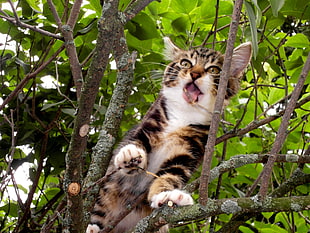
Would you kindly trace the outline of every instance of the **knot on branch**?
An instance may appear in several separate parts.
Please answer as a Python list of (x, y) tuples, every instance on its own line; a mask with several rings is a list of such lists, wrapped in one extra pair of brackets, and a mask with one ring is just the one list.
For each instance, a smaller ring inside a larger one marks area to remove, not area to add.
[(65, 45), (74, 45), (74, 41), (72, 40), (67, 40), (69, 41), (65, 41)]
[(82, 137), (84, 137), (88, 134), (89, 130), (89, 125), (87, 124), (83, 124), (85, 125), (82, 125), (79, 131), (79, 135)]
[(72, 28), (68, 25), (63, 25), (62, 28), (62, 30), (68, 32), (72, 32)]
[(131, 55), (127, 53), (124, 53), (120, 58), (118, 61), (118, 67), (117, 67), (119, 71), (126, 71), (131, 68), (134, 69), (135, 67), (135, 62), (137, 54), (135, 51), (131, 54)]
[(127, 22), (127, 18), (125, 14), (126, 13), (120, 12), (118, 12), (118, 18), (121, 24), (125, 25)]
[(291, 162), (297, 162), (299, 160), (299, 156), (294, 154), (286, 154), (285, 158), (286, 156), (286, 161)]
[(80, 184), (76, 183), (71, 183), (70, 185), (69, 183), (68, 190), (68, 194), (72, 196), (75, 196), (79, 194), (81, 189), (81, 188)]
[(230, 200), (228, 200), (224, 202), (223, 203), (221, 206), (221, 210), (225, 213), (229, 214), (233, 214), (241, 211), (242, 209), (238, 204), (237, 202)]

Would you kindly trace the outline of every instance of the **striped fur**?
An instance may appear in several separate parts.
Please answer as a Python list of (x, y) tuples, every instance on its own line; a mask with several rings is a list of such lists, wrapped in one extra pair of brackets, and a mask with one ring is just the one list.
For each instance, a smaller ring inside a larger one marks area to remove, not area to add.
[[(110, 228), (110, 226), (116, 226), (110, 231), (117, 233), (126, 232), (133, 228), (140, 219), (150, 214), (153, 208), (157, 208), (169, 201), (177, 205), (189, 205), (194, 203), (190, 195), (182, 190), (184, 186), (201, 162), (204, 153), (204, 149), (208, 136), (208, 132), (214, 106), (220, 74), (224, 59), (221, 53), (206, 48), (202, 48), (185, 51), (175, 46), (169, 39), (165, 39), (166, 45), (165, 55), (172, 61), (166, 68), (163, 79), (163, 87), (158, 97), (138, 126), (130, 131), (121, 143), (116, 151), (105, 182), (102, 186), (91, 217), (91, 222), (87, 229), (88, 233)], [(232, 75), (229, 81), (225, 99), (227, 100), (237, 93), (239, 86), (239, 80), (251, 57), (251, 43), (245, 43), (235, 49), (232, 65)], [(168, 228), (164, 227), (159, 232), (167, 232)], [(127, 209), (133, 209), (126, 217)]]

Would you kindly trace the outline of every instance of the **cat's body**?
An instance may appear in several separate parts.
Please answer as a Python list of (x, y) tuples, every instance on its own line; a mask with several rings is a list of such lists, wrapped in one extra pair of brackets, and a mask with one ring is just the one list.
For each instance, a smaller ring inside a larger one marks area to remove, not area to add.
[[(131, 130), (122, 142), (116, 152), (108, 172), (107, 180), (101, 189), (99, 196), (91, 216), (91, 223), (88, 227), (87, 232), (97, 232), (101, 229), (109, 229), (118, 219), (122, 219), (112, 231), (116, 233), (126, 232), (136, 225), (139, 220), (149, 214), (153, 208), (157, 208), (169, 201), (177, 205), (190, 205), (194, 203), (190, 195), (181, 190), (200, 163), (203, 156), (216, 96), (220, 73), (223, 63), (223, 55), (218, 52), (204, 48), (186, 51), (180, 50), (170, 40), (166, 38), (166, 54), (173, 62), (168, 65), (164, 74), (163, 87), (159, 96), (140, 123), (135, 129)], [(249, 62), (251, 55), (251, 43), (245, 43), (234, 50), (234, 54), (232, 62), (231, 74), (225, 99), (226, 101), (238, 91), (239, 85), (239, 78)], [(125, 218), (120, 217), (130, 208), (137, 203), (138, 198), (142, 200)], [(165, 232), (168, 228), (163, 228), (161, 232)]]

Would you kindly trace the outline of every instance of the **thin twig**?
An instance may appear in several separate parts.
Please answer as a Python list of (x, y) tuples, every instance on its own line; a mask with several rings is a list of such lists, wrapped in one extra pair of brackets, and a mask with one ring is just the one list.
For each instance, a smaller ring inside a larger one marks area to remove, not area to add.
[[(218, 144), (228, 139), (233, 137), (240, 136), (244, 135), (249, 132), (273, 121), (283, 116), (284, 112), (285, 111), (281, 111), (274, 115), (273, 115), (261, 120), (258, 120), (256, 119), (251, 122), (245, 127), (241, 129), (235, 130), (225, 134), (217, 138), (216, 143), (217, 144)], [(298, 108), (307, 103), (310, 101), (310, 96), (308, 96), (306, 97), (297, 103), (296, 108)]]
[(305, 81), (310, 69), (310, 52), (307, 59), (300, 76), (297, 84), (292, 93), (292, 96), (288, 104), (284, 114), (282, 118), (281, 124), (277, 133), (276, 138), (270, 153), (271, 155), (260, 176), (257, 180), (261, 179), (262, 181), (259, 193), (261, 198), (265, 198), (267, 194), (268, 190), (269, 183), (271, 176), (273, 165), (276, 160), (276, 155), (281, 149), (286, 138), (287, 134), (287, 130), (291, 116), (291, 115), (294, 110), (301, 92)]
[(57, 11), (55, 6), (52, 1), (53, 0), (47, 0), (49, 6), (57, 24), (59, 29), (64, 37), (66, 49), (68, 53), (68, 55), (70, 66), (70, 70), (71, 70), (76, 90), (77, 99), (79, 99), (81, 94), (81, 91), (83, 83), (83, 77), (81, 67), (76, 50), (76, 48), (74, 44), (73, 29), (76, 23), (80, 10), (82, 2), (82, 0), (79, 0), (75, 1), (70, 13), (70, 15), (68, 21), (66, 25), (63, 25)]
[(31, 73), (27, 74), (25, 78), (19, 82), (19, 83), (16, 87), (3, 102), (1, 106), (0, 105), (0, 110), (2, 110), (5, 106), (7, 104), (18, 94), (27, 83), (30, 79), (34, 78), (35, 76), (46, 68), (46, 66), (50, 64), (59, 54), (65, 47), (63, 44), (48, 60), (40, 65), (36, 70)]
[(0, 12), (4, 15), (0, 15), (0, 18), (2, 18), (15, 25), (20, 27), (27, 28), (31, 30), (39, 33), (46, 36), (61, 40), (63, 40), (63, 37), (59, 35), (55, 34), (32, 25), (27, 24), (21, 21), (20, 20), (17, 13), (15, 8), (11, 0), (8, 1), (12, 9), (14, 15), (14, 19), (13, 17), (11, 17), (3, 11), (1, 10)]
[(19, 228), (29, 219), (30, 210), (32, 201), (33, 201), (33, 197), (35, 193), (36, 189), (38, 185), (42, 170), (43, 170), (44, 165), (43, 165), (47, 147), (48, 139), (48, 134), (45, 134), (43, 137), (41, 145), (40, 157), (38, 163), (38, 165), (35, 177), (34, 178), (30, 191), (29, 191), (27, 199), (25, 203), (25, 208), (23, 212), (23, 215), (19, 218), (13, 233), (15, 233), (19, 232)]

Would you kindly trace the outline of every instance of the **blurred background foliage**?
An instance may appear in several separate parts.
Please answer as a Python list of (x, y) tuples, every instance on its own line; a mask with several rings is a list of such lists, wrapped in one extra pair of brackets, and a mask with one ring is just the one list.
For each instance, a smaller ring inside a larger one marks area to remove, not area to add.
[[(67, 52), (63, 50), (46, 68), (29, 80), (19, 93), (3, 107), (0, 113), (0, 225), (1, 232), (11, 232), (23, 210), (26, 200), (31, 201), (31, 219), (27, 219), (27, 226), (21, 232), (37, 232), (55, 216), (56, 209), (61, 213), (61, 205), (63, 197), (62, 183), (65, 166), (65, 156), (69, 143), (77, 107), (76, 93), (71, 74)], [(310, 4), (308, 0), (246, 0), (244, 4), (236, 45), (246, 41), (252, 41), (254, 48), (253, 58), (250, 66), (242, 81), (241, 90), (226, 109), (224, 118), (226, 122), (218, 133), (220, 135), (247, 127), (249, 123), (276, 115), (285, 108), (288, 96), (293, 90), (310, 49)], [(180, 47), (185, 49), (201, 45), (224, 52), (233, 8), (233, 0), (163, 0), (151, 4), (125, 25), (125, 32), (129, 50), (138, 52), (135, 68), (135, 79), (120, 131), (120, 138), (141, 119), (160, 90), (162, 74), (166, 63), (163, 56), (163, 36), (168, 36)], [(14, 25), (5, 17), (14, 17), (14, 13), (7, 1), (0, 1), (0, 82), (0, 105), (10, 95), (28, 74), (33, 72), (61, 48), (63, 41), (39, 33), (32, 30)], [(212, 167), (235, 155), (244, 154), (264, 154), (269, 152), (282, 118), (278, 118), (241, 136), (232, 138), (218, 145)], [(78, 23), (74, 29), (74, 41), (84, 74), (86, 76), (97, 37), (97, 21), (101, 14), (100, 0), (83, 1)], [(310, 227), (308, 211), (291, 213), (263, 213), (240, 227), (239, 232), (307, 232)], [(250, 164), (224, 174), (219, 182), (213, 182), (210, 186), (210, 196), (216, 198), (242, 197), (263, 168), (262, 164)], [(115, 63), (111, 55), (110, 65), (105, 72), (93, 112), (87, 150), (85, 154), (85, 173), (88, 166), (92, 149), (96, 142), (116, 81), (116, 72)], [(45, 0), (14, 0), (12, 3), (21, 22), (55, 34), (59, 34), (56, 23)], [(310, 125), (309, 121), (310, 103), (308, 102), (295, 110), (288, 129), (289, 134), (281, 153), (302, 155), (309, 146)], [(277, 163), (274, 169), (272, 184), (274, 188), (284, 182), (299, 165), (291, 163)], [(173, 232), (204, 232), (209, 229), (208, 220), (170, 230)], [(53, 0), (59, 14), (65, 22), (73, 1)], [(230, 220), (230, 216), (221, 215), (212, 220), (216, 231), (225, 223)], [(310, 185), (306, 183), (287, 195), (309, 195)], [(308, 76), (300, 99), (308, 98), (310, 78)], [(52, 232), (61, 232), (61, 218), (56, 216)], [(123, 12), (131, 2), (127, 0), (120, 0), (119, 10)], [(27, 196), (33, 182), (38, 182), (34, 197)], [(43, 168), (38, 181), (35, 180), (39, 165)], [(26, 175), (16, 172), (22, 168), (27, 169)], [(309, 173), (309, 164), (302, 168)]]

